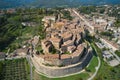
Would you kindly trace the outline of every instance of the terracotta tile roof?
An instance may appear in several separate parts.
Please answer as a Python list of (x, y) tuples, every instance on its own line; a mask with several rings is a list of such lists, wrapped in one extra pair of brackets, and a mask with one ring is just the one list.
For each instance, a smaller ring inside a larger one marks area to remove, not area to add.
[(82, 47), (83, 49), (83, 45), (81, 44), (77, 46), (77, 48), (79, 51)]
[(61, 40), (61, 39), (54, 37), (53, 37), (49, 39), (51, 40), (49, 41), (54, 42), (58, 42), (58, 44)]
[(60, 34), (56, 33), (58, 32), (54, 32), (50, 34), (52, 35), (50, 36), (54, 37)]
[(75, 46), (70, 46), (66, 48), (68, 48), (68, 50), (73, 50), (77, 47)]
[(59, 54), (48, 54), (44, 55), (41, 55), (41, 58), (42, 56), (45, 60), (52, 59), (59, 59)]
[(71, 29), (71, 31), (73, 34), (77, 34), (85, 31), (84, 30), (83, 28), (77, 28), (75, 29)]
[(55, 24), (54, 22), (54, 27), (57, 29), (61, 29), (65, 24), (62, 22), (56, 22)]
[(72, 57), (77, 56), (79, 56), (82, 52), (84, 49), (85, 48), (81, 45), (80, 44), (77, 48), (77, 49), (72, 55)]
[(64, 42), (63, 46), (64, 45), (74, 44), (74, 41), (73, 40), (69, 40), (65, 42)]
[(71, 58), (71, 55), (67, 54), (63, 54), (62, 56), (61, 54), (61, 59)]
[(68, 32), (66, 32), (61, 35), (63, 38), (67, 38), (72, 37), (72, 34)]

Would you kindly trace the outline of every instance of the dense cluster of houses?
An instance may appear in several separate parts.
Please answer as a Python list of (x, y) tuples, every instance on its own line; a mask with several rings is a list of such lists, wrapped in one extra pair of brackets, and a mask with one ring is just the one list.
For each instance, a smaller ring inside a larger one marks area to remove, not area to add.
[[(83, 27), (81, 27), (79, 23), (77, 22), (79, 21), (69, 21), (64, 19), (60, 19), (59, 21), (57, 20), (56, 22), (56, 18), (53, 16), (47, 16), (45, 17), (44, 17), (42, 21), (44, 22), (46, 33), (46, 38), (42, 40), (41, 39), (41, 44), (43, 51), (44, 55), (42, 54), (40, 54), (38, 59), (39, 59), (41, 63), (46, 64), (58, 66), (59, 65), (68, 65), (73, 64), (79, 62), (79, 61), (81, 57), (84, 53), (87, 48), (87, 44), (86, 43), (81, 40), (83, 40), (85, 36), (85, 32)], [(53, 52), (54, 51), (56, 52)]]

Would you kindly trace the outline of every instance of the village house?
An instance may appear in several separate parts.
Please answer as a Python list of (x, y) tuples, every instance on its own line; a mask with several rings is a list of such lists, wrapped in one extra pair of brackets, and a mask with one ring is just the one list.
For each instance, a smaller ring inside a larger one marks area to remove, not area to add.
[[(46, 26), (48, 26), (48, 25), (46, 25), (45, 26), (46, 30), (47, 36), (45, 39), (41, 40), (41, 46), (43, 50), (43, 53), (45, 54), (41, 54), (39, 55), (40, 59), (39, 57), (41, 63), (45, 65), (55, 65), (53, 66), (65, 65), (63, 66), (74, 64), (78, 62), (79, 62), (79, 59), (80, 61), (82, 55), (84, 54), (84, 50), (87, 49), (87, 44), (82, 42), (82, 38), (86, 37), (85, 36), (85, 33), (84, 28), (79, 25), (80, 24), (75, 21), (71, 21), (63, 20), (62, 19), (59, 21), (55, 21), (55, 17), (53, 16), (48, 16), (44, 17), (42, 21), (43, 21), (43, 22), (48, 24), (47, 22), (50, 22), (49, 27), (47, 27)], [(51, 54), (52, 49), (53, 50), (53, 47), (57, 52), (53, 54)]]
[(46, 16), (41, 20), (44, 22), (52, 21), (55, 22), (56, 21), (56, 17), (54, 16)]
[(51, 42), (46, 40), (42, 40), (41, 43), (43, 51), (45, 54), (48, 53), (50, 53), (52, 48), (53, 47)]
[(15, 54), (17, 54), (19, 56), (26, 56), (29, 50), (28, 48), (19, 48), (21, 49), (17, 49), (15, 52)]
[(0, 59), (5, 59), (6, 55), (4, 52), (0, 52)]

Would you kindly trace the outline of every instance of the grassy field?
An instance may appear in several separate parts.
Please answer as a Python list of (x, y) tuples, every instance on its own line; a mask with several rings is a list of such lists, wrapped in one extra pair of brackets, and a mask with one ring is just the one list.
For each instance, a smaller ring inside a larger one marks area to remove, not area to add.
[(92, 60), (90, 62), (89, 66), (86, 68), (88, 72), (94, 73), (95, 71), (95, 67), (99, 66), (98, 65), (98, 60), (96, 56), (93, 56)]
[[(93, 52), (93, 57), (90, 62), (88, 66), (86, 66), (88, 67), (84, 69), (86, 70), (82, 73), (70, 76), (66, 77), (58, 78), (49, 78), (39, 74), (35, 72), (34, 71), (34, 76), (35, 80), (87, 80), (95, 71), (95, 67), (99, 66), (98, 65), (98, 61), (97, 57), (98, 57), (96, 52), (95, 51), (94, 49)], [(92, 46), (94, 47), (93, 43)]]
[(95, 68), (98, 64), (98, 60), (96, 56), (93, 56), (92, 60), (90, 62), (89, 66), (85, 69), (88, 69), (82, 73), (70, 76), (66, 77), (58, 78), (48, 78), (42, 75), (40, 75), (35, 72), (34, 73), (35, 80), (87, 80), (87, 78), (89, 78), (91, 74), (93, 74), (95, 72)]
[(35, 72), (34, 73), (35, 80), (87, 80), (90, 76), (91, 75), (95, 72), (95, 67), (98, 66), (98, 60), (96, 55), (93, 55), (93, 57), (90, 62), (87, 68), (84, 69), (86, 70), (82, 73), (70, 76), (66, 77), (58, 78), (48, 78), (42, 75), (40, 75)]
[(112, 66), (107, 65), (107, 62), (106, 64), (103, 60), (101, 63), (101, 66), (99, 70), (97, 75), (94, 80), (120, 80), (120, 65), (115, 67), (110, 67)]
[(29, 68), (29, 66), (26, 60), (27, 59), (16, 59), (14, 60), (9, 60), (3, 61), (1, 62), (2, 66), (2, 68), (1, 66), (2, 70), (0, 74), (0, 80), (30, 80), (29, 73), (30, 73)]
[(42, 75), (40, 75), (35, 72), (34, 73), (35, 80), (86, 80), (89, 76), (90, 75), (86, 72), (74, 75), (66, 77), (58, 78), (49, 78)]
[(95, 76), (94, 80), (120, 80), (120, 65), (116, 66), (117, 67), (112, 67), (107, 64), (107, 63), (103, 61), (102, 56), (102, 55), (101, 51), (102, 53), (101, 49), (99, 49), (94, 43), (93, 45), (96, 49), (101, 60), (101, 66), (96, 77)]

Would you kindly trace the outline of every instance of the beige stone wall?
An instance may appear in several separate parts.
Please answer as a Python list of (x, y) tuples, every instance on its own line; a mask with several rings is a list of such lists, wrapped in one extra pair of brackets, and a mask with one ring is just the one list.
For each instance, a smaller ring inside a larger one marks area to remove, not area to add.
[(70, 65), (71, 63), (72, 58), (64, 58), (66, 59), (61, 59), (61, 65)]
[(71, 63), (72, 64), (74, 64), (80, 61), (80, 57), (78, 56), (74, 57), (73, 56)]
[(53, 77), (58, 77), (63, 76), (74, 73), (78, 72), (85, 68), (91, 59), (92, 57), (92, 52), (91, 51), (87, 51), (89, 52), (85, 55), (84, 59), (83, 57), (81, 61), (80, 59), (80, 62), (76, 64), (70, 66), (62, 67), (50, 67), (42, 65), (36, 60), (33, 58), (31, 58), (32, 61), (37, 71), (40, 71), (38, 72), (43, 73), (48, 76)]
[(44, 64), (48, 64), (56, 66), (63, 65), (64, 65), (64, 66), (73, 64), (78, 63), (81, 57), (81, 55), (85, 54), (84, 49), (80, 54), (79, 56), (70, 57), (62, 59), (58, 60), (60, 59), (49, 59), (51, 60), (48, 59), (46, 60), (41, 57), (36, 57), (38, 56), (34, 55), (34, 59), (35, 59), (39, 62)]
[(44, 59), (39, 57), (39, 58), (35, 56), (34, 55), (34, 60), (40, 63), (43, 63), (44, 61)]

